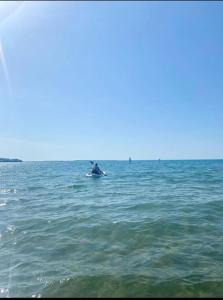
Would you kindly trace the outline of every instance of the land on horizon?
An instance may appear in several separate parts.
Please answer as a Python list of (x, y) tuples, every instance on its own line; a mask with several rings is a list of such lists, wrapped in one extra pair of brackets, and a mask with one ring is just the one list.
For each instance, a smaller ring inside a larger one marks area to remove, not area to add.
[(6, 158), (0, 158), (0, 162), (22, 162), (22, 160), (20, 159), (12, 158), (14, 159)]

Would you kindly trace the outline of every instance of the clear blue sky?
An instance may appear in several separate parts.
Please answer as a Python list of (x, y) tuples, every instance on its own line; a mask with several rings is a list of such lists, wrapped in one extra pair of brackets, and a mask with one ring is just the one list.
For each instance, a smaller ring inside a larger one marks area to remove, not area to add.
[(27, 1), (16, 8), (8, 7), (4, 2), (0, 2), (0, 37), (1, 41), (0, 64), (0, 157), (13, 157), (29, 160), (125, 159), (130, 156), (134, 159), (188, 159), (223, 158), (223, 2), (174, 2), (126, 2), (64, 2)]

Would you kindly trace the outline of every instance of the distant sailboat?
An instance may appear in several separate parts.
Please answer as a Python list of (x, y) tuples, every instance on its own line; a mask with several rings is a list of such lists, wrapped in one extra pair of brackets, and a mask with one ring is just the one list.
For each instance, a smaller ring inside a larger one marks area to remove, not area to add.
[(133, 161), (132, 160), (130, 156), (129, 158), (129, 162)]

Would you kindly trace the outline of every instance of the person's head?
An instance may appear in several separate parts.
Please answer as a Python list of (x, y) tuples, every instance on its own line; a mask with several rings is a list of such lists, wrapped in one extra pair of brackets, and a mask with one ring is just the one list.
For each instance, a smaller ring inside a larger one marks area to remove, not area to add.
[(97, 162), (96, 164), (95, 162), (95, 166), (98, 166)]

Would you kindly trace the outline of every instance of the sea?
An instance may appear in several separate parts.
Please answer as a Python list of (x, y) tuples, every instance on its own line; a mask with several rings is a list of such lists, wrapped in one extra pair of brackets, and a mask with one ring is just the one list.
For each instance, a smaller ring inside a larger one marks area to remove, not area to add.
[(109, 161), (97, 161), (100, 168), (108, 174), (99, 178), (85, 177), (91, 168), (90, 161), (50, 161), (6, 163), (0, 163), (0, 298), (21, 297), (110, 297), (223, 297), (223, 160), (186, 160), (116, 161)]

